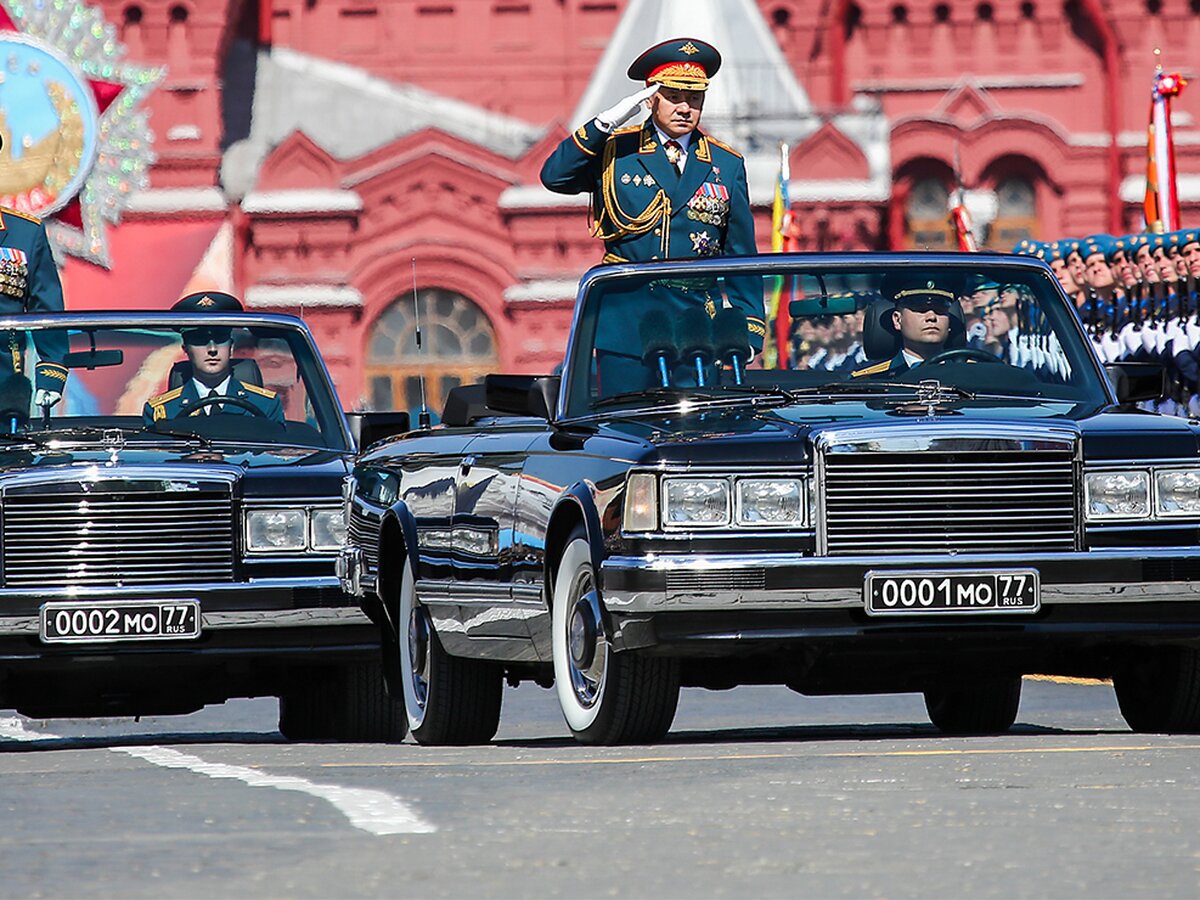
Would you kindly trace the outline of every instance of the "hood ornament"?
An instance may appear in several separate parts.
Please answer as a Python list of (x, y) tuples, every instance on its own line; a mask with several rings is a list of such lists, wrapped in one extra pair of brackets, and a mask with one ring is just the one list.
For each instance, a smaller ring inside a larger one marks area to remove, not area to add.
[(935, 409), (938, 403), (942, 398), (942, 386), (938, 380), (934, 379), (921, 380), (917, 385), (917, 404), (926, 406), (927, 410), (926, 414), (931, 417), (935, 415)]

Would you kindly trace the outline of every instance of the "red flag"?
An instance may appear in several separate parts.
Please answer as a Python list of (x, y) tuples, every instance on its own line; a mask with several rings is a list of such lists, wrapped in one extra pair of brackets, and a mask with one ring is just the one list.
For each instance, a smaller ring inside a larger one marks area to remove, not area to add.
[(1170, 119), (1171, 99), (1180, 94), (1188, 82), (1177, 73), (1163, 73), (1160, 68), (1156, 73), (1152, 92), (1147, 149), (1147, 170), (1144, 212), (1147, 231), (1160, 232), (1176, 231), (1180, 226), (1180, 213), (1177, 187), (1172, 125)]

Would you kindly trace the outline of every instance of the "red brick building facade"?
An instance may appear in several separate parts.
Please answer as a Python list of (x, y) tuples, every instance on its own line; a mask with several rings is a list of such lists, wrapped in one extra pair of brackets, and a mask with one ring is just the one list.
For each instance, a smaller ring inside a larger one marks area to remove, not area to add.
[[(780, 140), (789, 143), (799, 243), (806, 249), (854, 249), (946, 245), (945, 211), (956, 154), (985, 243), (1005, 249), (1024, 235), (1045, 238), (1138, 228), (1149, 94), (1157, 46), (1167, 67), (1187, 69), (1187, 48), (1200, 46), (1200, 0), (713, 0), (683, 4), (662, 0), (292, 0), (96, 0), (134, 61), (167, 69), (148, 106), (156, 139), (150, 189), (136, 196), (112, 233), (111, 270), (70, 259), (64, 274), (69, 307), (161, 306), (198, 284), (232, 289), (256, 309), (301, 312), (314, 328), (346, 404), (409, 405), (418, 367), (429, 370), (433, 404), (453, 382), (491, 370), (546, 371), (560, 359), (578, 276), (602, 255), (588, 231), (586, 198), (562, 198), (542, 190), (536, 174), (549, 150), (581, 119), (618, 98), (630, 51), (692, 26), (727, 56), (705, 123), (714, 134), (746, 151), (761, 247), (769, 247), (769, 205)], [(1200, 131), (1191, 115), (1200, 102), (1199, 86), (1175, 105), (1176, 135), (1185, 223), (1200, 213)], [(432, 353), (420, 362), (411, 343), (413, 261)]]

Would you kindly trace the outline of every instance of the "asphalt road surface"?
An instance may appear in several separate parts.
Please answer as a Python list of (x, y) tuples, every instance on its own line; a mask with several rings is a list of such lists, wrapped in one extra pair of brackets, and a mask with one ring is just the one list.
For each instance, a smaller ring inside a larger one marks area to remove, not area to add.
[(568, 740), (552, 692), (528, 686), (506, 691), (501, 733), (491, 746), (470, 748), (284, 743), (275, 729), (276, 703), (265, 700), (235, 702), (177, 718), (33, 721), (0, 714), (0, 896), (546, 896), (1065, 897), (1196, 896), (1200, 891), (1200, 736), (1141, 737), (1126, 730), (1109, 687), (1027, 681), (1017, 727), (1001, 738), (944, 738), (931, 729), (919, 696), (811, 698), (772, 688), (743, 688), (723, 693), (685, 690), (674, 729), (666, 742), (650, 747), (587, 749)]

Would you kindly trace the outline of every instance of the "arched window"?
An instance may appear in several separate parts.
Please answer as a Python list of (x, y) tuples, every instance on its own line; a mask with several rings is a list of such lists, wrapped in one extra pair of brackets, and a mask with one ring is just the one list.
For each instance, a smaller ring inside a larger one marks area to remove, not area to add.
[(936, 177), (922, 177), (914, 181), (909, 191), (905, 206), (908, 247), (915, 249), (952, 249), (957, 246), (949, 221), (949, 187), (943, 179)]
[(1018, 176), (1005, 176), (996, 183), (997, 214), (989, 229), (988, 246), (993, 249), (1008, 250), (1023, 239), (1037, 237), (1038, 231), (1036, 193), (1033, 183), (1029, 179)]
[(497, 360), (494, 331), (488, 319), (476, 304), (461, 294), (446, 289), (432, 288), (419, 291), (423, 350), (416, 349), (413, 294), (409, 292), (396, 299), (377, 320), (367, 342), (365, 374), (370, 407), (376, 410), (407, 410), (414, 414), (420, 407), (420, 373), (425, 375), (427, 406), (436, 413), (440, 413), (449, 390), (459, 385), (479, 382), (485, 374), (495, 371)]

